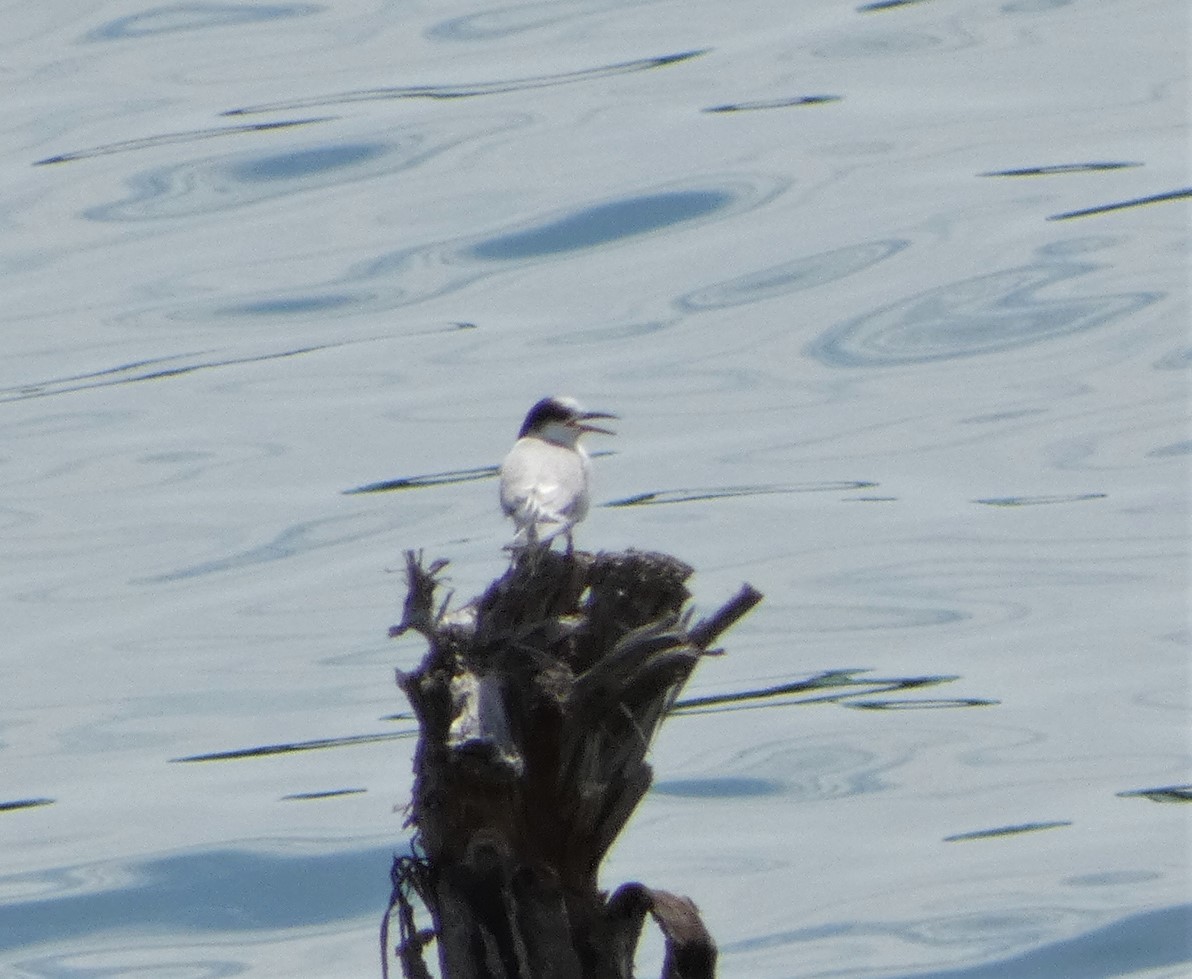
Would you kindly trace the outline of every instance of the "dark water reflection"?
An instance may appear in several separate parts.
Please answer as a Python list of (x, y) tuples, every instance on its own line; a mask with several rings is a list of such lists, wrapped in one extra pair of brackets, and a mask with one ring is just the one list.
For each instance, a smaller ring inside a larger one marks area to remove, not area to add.
[(1147, 452), (1147, 458), (1164, 458), (1174, 456), (1181, 456), (1192, 455), (1192, 440), (1184, 440), (1157, 447)]
[(1058, 494), (1042, 496), (1014, 496), (979, 499), (973, 502), (983, 505), (1001, 507), (1013, 507), (1060, 504), (1106, 499), (1109, 494), (1094, 492), (1078, 494)]
[(724, 190), (681, 190), (629, 198), (592, 206), (541, 225), (479, 242), (463, 253), (468, 257), (489, 261), (515, 261), (595, 247), (622, 239), (644, 234), (705, 217), (728, 205), (733, 197)]
[[(732, 174), (715, 181), (701, 180), (643, 190), (611, 200), (580, 204), (506, 229), (392, 251), (358, 263), (341, 275), (294, 291), (269, 291), (218, 303), (193, 302), (164, 314), (171, 318), (239, 320), (243, 315), (263, 316), (358, 315), (414, 305), (458, 291), (513, 268), (523, 268), (653, 236), (684, 232), (711, 221), (726, 222), (763, 207), (786, 189), (784, 182), (760, 175)], [(174, 216), (195, 209), (223, 209), (309, 189), (327, 182), (362, 179), (418, 162), (449, 144), (445, 142), (405, 155), (388, 153), (333, 173), (292, 180), (235, 181), (235, 189), (226, 192), (228, 160), (188, 168), (187, 174), (159, 172), (137, 197), (101, 209), (87, 216), (108, 220)], [(177, 194), (162, 185), (162, 181), (177, 189)]]
[(979, 175), (987, 177), (1022, 177), (1045, 176), (1104, 171), (1138, 167), (1143, 165), (1137, 162), (1113, 161), (1096, 161), (1094, 162), (1059, 164), (1014, 168), (987, 172)]
[(1127, 200), (1092, 206), (1049, 216), (1047, 220), (1054, 221), (1067, 220), (1160, 203), (1187, 199), (1192, 198), (1192, 188), (1181, 188), (1181, 189), (1144, 196)]
[(682, 488), (648, 491), (600, 504), (612, 508), (661, 505), (692, 502), (702, 502), (739, 497), (817, 492), (840, 492), (872, 488), (878, 484), (861, 480), (827, 481), (819, 483), (782, 483), (740, 486)]
[(276, 756), (302, 752), (376, 743), (415, 737), (418, 731), (412, 728), (403, 731), (352, 735), (314, 739), (298, 742), (289, 742), (208, 752), (170, 759), (171, 763), (187, 763), (236, 760)]
[(29, 798), (13, 800), (0, 801), (0, 812), (14, 811), (45, 806), (53, 804), (55, 800), (48, 798)]
[[(376, 914), (385, 906), (390, 888), (388, 870), (395, 848), (379, 847), (361, 850), (314, 854), (297, 849), (290, 854), (279, 848), (263, 852), (227, 848), (179, 854), (128, 865), (71, 867), (35, 874), (0, 877), (0, 890), (35, 890), (52, 896), (0, 904), (0, 948), (7, 950), (47, 943), (58, 944), (110, 931), (137, 932), (162, 928), (174, 933), (237, 933), (329, 925)], [(79, 881), (98, 882), (100, 886), (88, 885), (85, 891)]]
[(1118, 796), (1124, 798), (1144, 798), (1154, 802), (1167, 803), (1192, 803), (1192, 785), (1175, 785), (1161, 787), (1120, 792)]
[(725, 113), (766, 110), (801, 106), (820, 105), (840, 101), (843, 96), (833, 95), (804, 95), (771, 99), (755, 100), (724, 104), (705, 108), (701, 111), (708, 113)]
[(366, 304), (374, 297), (370, 293), (333, 292), (310, 295), (294, 295), (230, 304), (219, 311), (225, 316), (290, 316), (332, 312), (341, 310), (358, 308)]
[(385, 153), (388, 147), (380, 143), (340, 144), (300, 149), (246, 161), (229, 166), (226, 171), (231, 178), (245, 182), (284, 180), (296, 180), (369, 161)]
[[(122, 200), (90, 207), (83, 214), (93, 221), (136, 221), (172, 219), (231, 210), (284, 196), (388, 176), (420, 165), (463, 143), (517, 128), (525, 124), (524, 116), (490, 114), (482, 118), (455, 115), (451, 119), (394, 127), (383, 141), (377, 139), (328, 141), (287, 146), (284, 150), (250, 150), (172, 164), (135, 174), (126, 180), (132, 192)], [(241, 131), (256, 131), (253, 126)]]
[(410, 489), (417, 489), (445, 485), (451, 485), (496, 477), (500, 468), (496, 464), (458, 470), (396, 478), (367, 484), (342, 491), (346, 495), (352, 495)]
[(662, 780), (654, 783), (650, 791), (657, 794), (691, 798), (739, 798), (776, 795), (785, 792), (785, 785), (780, 781), (771, 779), (744, 777), (709, 777), (711, 778)]
[(952, 835), (944, 838), (944, 842), (954, 842), (982, 840), (1011, 836), (1051, 829), (1068, 827), (1073, 825), (1071, 821), (1061, 820), (1062, 821), (1035, 822), (971, 831)]
[(829, 703), (837, 703), (845, 706), (879, 710), (926, 708), (938, 709), (993, 706), (998, 701), (980, 698), (933, 698), (926, 700), (916, 697), (878, 698), (874, 695), (916, 690), (956, 681), (957, 676), (870, 677), (864, 669), (836, 669), (822, 672), (813, 676), (757, 688), (683, 698), (674, 703), (672, 712), (679, 715), (713, 713), (725, 711)]
[(925, 2), (928, 0), (874, 0), (874, 2), (865, 3), (857, 7), (857, 11), (862, 13), (882, 11), (893, 8), (909, 6)]
[(361, 787), (339, 789), (288, 794), (281, 797), (283, 801), (314, 801), (352, 795), (363, 794), (368, 790)]

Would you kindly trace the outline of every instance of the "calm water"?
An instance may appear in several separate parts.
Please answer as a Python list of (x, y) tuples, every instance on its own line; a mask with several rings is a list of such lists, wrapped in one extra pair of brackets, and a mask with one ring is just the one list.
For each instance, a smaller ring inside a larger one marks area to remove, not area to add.
[[(471, 596), (502, 568), (503, 527), (489, 476), (530, 402), (547, 392), (571, 393), (623, 417), (597, 462), (600, 502), (580, 534), (580, 546), (662, 548), (696, 565), (699, 605), (714, 606), (748, 579), (767, 601), (728, 636), (729, 655), (705, 663), (655, 751), (657, 783), (605, 868), (609, 887), (631, 878), (693, 896), (720, 944), (726, 977), (1174, 977), (1192, 974), (1188, 716), (1189, 308), (1188, 10), (1179, 0), (1065, 0), (683, 3), (571, 0), (509, 4), (9, 3), (1, 39), (0, 623), (0, 974), (27, 977), (376, 976), (376, 932), (408, 797), (412, 740), (391, 669), (417, 663), (421, 647), (385, 638), (399, 613), (402, 549), (450, 557), (457, 594)], [(657, 975), (660, 947), (651, 939), (640, 964)]]

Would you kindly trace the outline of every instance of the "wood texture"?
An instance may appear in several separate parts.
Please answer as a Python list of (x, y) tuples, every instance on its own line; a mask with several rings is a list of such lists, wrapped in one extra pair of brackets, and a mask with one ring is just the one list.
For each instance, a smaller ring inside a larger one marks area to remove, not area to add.
[(609, 898), (596, 886), (599, 865), (652, 782), (646, 757), (652, 738), (696, 665), (720, 635), (762, 598), (748, 585), (713, 615), (692, 627), (686, 583), (693, 569), (669, 555), (641, 552), (562, 554), (543, 549), (526, 552), (478, 598), (456, 610), (434, 604), (444, 561), (424, 566), (420, 555), (407, 553), (407, 594), (402, 621), (390, 634), (419, 631), (430, 649), (417, 670), (397, 676), (420, 724), (410, 822), (415, 829), (415, 858), (395, 863), (393, 908), (400, 913), (402, 940), (395, 953), (406, 977), (426, 976), (423, 953), (432, 933), (414, 933), (412, 899), (417, 896), (432, 919), (442, 974), (449, 979), (631, 979), (634, 950), (647, 914), (657, 923), (667, 943), (663, 979), (712, 979), (717, 949), (691, 900), (635, 883), (625, 884)]

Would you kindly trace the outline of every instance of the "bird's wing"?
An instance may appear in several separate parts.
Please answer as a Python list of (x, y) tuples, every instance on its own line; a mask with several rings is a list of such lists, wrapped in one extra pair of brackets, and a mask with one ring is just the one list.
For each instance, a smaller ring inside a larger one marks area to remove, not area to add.
[(571, 452), (543, 452), (541, 446), (532, 446), (520, 451), (518, 447), (511, 451), (501, 468), (501, 504), (504, 512), (514, 520), (520, 539), (530, 538), (543, 543), (568, 530), (585, 515), (588, 507), (587, 474), (581, 457)]

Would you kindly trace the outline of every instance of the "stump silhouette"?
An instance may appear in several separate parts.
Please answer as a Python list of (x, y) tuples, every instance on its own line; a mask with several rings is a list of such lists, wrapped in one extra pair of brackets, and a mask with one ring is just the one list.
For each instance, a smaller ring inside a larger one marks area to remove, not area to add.
[[(402, 622), (390, 634), (419, 631), (430, 649), (418, 669), (397, 676), (421, 726), (409, 822), (415, 827), (414, 856), (394, 862), (394, 902), (402, 932), (396, 955), (407, 977), (428, 977), (423, 947), (436, 939), (442, 974), (449, 979), (631, 979), (634, 953), (647, 913), (657, 922), (666, 940), (665, 979), (710, 979), (715, 973), (716, 947), (691, 900), (637, 883), (622, 884), (610, 897), (597, 888), (599, 864), (651, 784), (652, 770), (645, 760), (652, 738), (695, 666), (720, 634), (762, 599), (748, 584), (709, 619), (693, 624), (685, 584), (693, 569), (669, 555), (639, 552), (562, 554), (542, 549), (523, 553), (483, 595), (457, 610), (435, 602), (443, 560), (424, 566), (419, 555), (407, 552), (407, 594)], [(430, 914), (434, 929), (417, 933), (411, 899), (416, 894)], [(382, 935), (386, 965), (389, 955), (387, 926)]]

